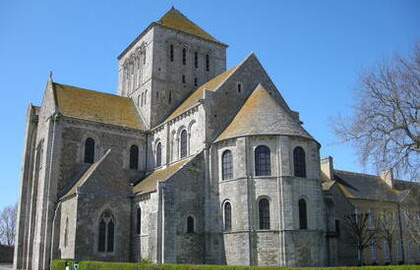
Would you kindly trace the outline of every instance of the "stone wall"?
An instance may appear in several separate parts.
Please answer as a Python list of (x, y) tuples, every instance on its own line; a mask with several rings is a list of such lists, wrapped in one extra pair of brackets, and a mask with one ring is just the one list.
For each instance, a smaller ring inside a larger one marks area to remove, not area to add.
[[(232, 229), (224, 234), (224, 244), (225, 256), (227, 264), (241, 265), (246, 264), (268, 266), (319, 266), (326, 265), (325, 220), (325, 211), (322, 196), (319, 163), (318, 145), (315, 141), (284, 136), (251, 136), (227, 140), (217, 143), (217, 151), (213, 151), (212, 164), (212, 185), (218, 186), (214, 194), (219, 204), (213, 206), (215, 213), (211, 218), (217, 216), (216, 221), (210, 220), (211, 225), (222, 230), (223, 226), (223, 206), (226, 201), (230, 201), (232, 208)], [(264, 145), (270, 148), (271, 158), (271, 176), (255, 176), (254, 151), (258, 145)], [(306, 151), (306, 166), (307, 178), (293, 177), (293, 149), (297, 146), (301, 146)], [(270, 230), (259, 230), (258, 203), (261, 198), (269, 199), (270, 211)], [(224, 151), (229, 149), (233, 156), (233, 179), (221, 180), (221, 158)], [(298, 202), (301, 198), (305, 198), (307, 205), (308, 230), (299, 230), (299, 215)], [(307, 245), (307, 241), (312, 242), (313, 246)]]
[[(164, 237), (163, 250), (162, 256), (165, 263), (177, 263), (200, 264), (204, 263), (204, 224), (206, 221), (204, 214), (204, 165), (202, 153), (187, 164), (162, 185), (162, 194), (163, 206), (162, 208)], [(190, 233), (187, 232), (187, 221), (188, 217), (193, 217), (194, 221), (194, 231)]]

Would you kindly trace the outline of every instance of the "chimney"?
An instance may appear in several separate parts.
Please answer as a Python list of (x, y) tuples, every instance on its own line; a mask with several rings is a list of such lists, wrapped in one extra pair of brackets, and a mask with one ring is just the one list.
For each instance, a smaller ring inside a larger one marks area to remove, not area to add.
[(392, 168), (389, 168), (384, 170), (379, 173), (379, 177), (390, 187), (393, 188), (393, 173)]
[(328, 178), (329, 180), (333, 180), (333, 158), (330, 156), (322, 158), (321, 159), (321, 172), (325, 174)]

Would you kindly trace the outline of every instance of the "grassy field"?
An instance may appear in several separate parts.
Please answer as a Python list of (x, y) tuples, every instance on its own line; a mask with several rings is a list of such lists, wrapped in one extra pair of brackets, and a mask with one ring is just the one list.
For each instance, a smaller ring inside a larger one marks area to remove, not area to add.
[[(325, 267), (327, 268), (317, 267), (294, 268), (286, 267), (260, 267), (256, 266), (252, 267), (245, 266), (205, 265), (190, 265), (168, 264), (152, 264), (130, 263), (116, 263), (110, 262), (88, 261), (81, 261), (79, 264), (79, 270), (182, 270), (254, 270), (320, 270), (324, 269), (331, 270), (337, 270), (341, 269), (348, 270), (420, 270), (420, 265), (394, 265), (384, 266), (342, 267)], [(54, 260), (51, 266), (51, 270), (64, 270), (66, 262), (73, 262), (70, 260)]]

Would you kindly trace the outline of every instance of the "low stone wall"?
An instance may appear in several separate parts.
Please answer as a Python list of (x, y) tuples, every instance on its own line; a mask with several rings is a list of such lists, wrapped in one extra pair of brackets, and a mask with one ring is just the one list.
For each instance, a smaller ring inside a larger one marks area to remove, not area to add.
[(15, 247), (11, 246), (0, 245), (0, 262), (5, 263), (11, 263), (13, 262), (14, 248)]

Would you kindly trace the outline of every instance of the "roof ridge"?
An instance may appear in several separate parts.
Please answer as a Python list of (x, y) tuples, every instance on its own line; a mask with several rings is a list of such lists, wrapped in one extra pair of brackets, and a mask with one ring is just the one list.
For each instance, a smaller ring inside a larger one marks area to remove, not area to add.
[(376, 175), (369, 174), (365, 173), (353, 172), (344, 170), (334, 169), (332, 170), (336, 171), (349, 174), (358, 175), (362, 175), (373, 178), (380, 178), (380, 176)]
[(59, 85), (76, 88), (82, 90), (86, 91), (93, 92), (105, 95), (108, 95), (116, 97), (120, 97), (124, 99), (130, 99), (132, 98), (122, 96), (115, 94), (104, 92), (103, 92), (96, 90), (89, 89), (72, 85), (62, 83), (52, 82), (53, 85)]

